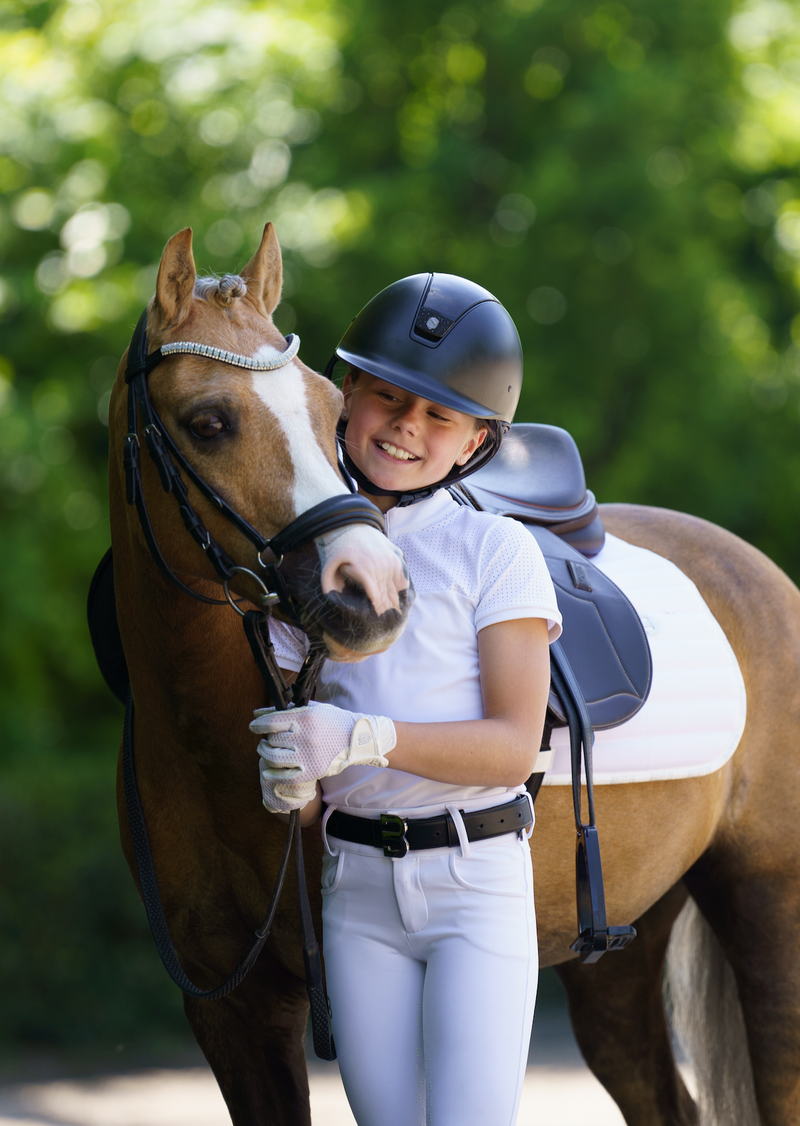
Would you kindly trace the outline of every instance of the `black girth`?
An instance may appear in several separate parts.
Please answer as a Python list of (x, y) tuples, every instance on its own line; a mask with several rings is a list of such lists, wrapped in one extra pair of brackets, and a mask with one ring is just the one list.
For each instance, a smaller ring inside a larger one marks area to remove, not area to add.
[[(276, 661), (269, 635), (269, 612), (276, 603), (291, 620), (299, 623), (299, 608), (288, 592), (279, 570), (285, 554), (330, 531), (354, 523), (366, 524), (384, 532), (383, 514), (365, 498), (352, 493), (331, 497), (309, 509), (268, 540), (226, 502), (192, 467), (164, 426), (148, 395), (147, 378), (164, 357), (161, 347), (148, 354), (146, 309), (139, 319), (131, 341), (125, 377), (128, 387), (128, 427), (123, 454), (128, 504), (135, 505), (149, 551), (165, 577), (180, 590), (202, 603), (220, 605), (229, 602), (242, 616), (247, 639), (273, 705), (279, 710), (308, 703), (325, 659), (321, 642), (313, 639), (309, 655), (290, 689)], [(225, 982), (211, 990), (201, 990), (187, 978), (172, 942), (162, 906), (137, 783), (134, 753), (134, 701), (128, 690), (123, 740), (123, 774), (128, 816), (146, 912), (160, 956), (171, 978), (188, 996), (211, 1001), (225, 996), (237, 987), (251, 969), (270, 932), (287, 870), (294, 840), (304, 959), (315, 1050), (320, 1059), (335, 1059), (322, 976), (319, 948), (315, 939), (304, 873), (299, 812), (292, 812), (284, 851), (266, 918), (235, 970)], [(164, 558), (154, 534), (142, 489), (139, 411), (146, 445), (166, 492), (174, 495), (186, 529), (210, 560), (223, 584), (226, 600), (213, 599), (199, 593), (180, 580)], [(272, 590), (251, 570), (238, 566), (212, 536), (190, 502), (181, 469), (203, 495), (255, 546)], [(261, 610), (240, 611), (229, 596), (228, 583), (240, 572), (250, 575), (262, 589)], [(274, 560), (264, 561), (262, 556), (269, 547)], [(226, 362), (224, 355), (209, 357)]]

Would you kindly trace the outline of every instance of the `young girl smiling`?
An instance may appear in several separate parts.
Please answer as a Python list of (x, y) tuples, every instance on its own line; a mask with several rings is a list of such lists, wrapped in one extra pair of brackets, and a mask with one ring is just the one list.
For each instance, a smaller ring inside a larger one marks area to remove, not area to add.
[[(287, 713), (259, 712), (251, 728), (258, 734), (264, 804), (275, 813), (302, 807), (303, 824), (315, 820), (323, 809), (323, 942), (333, 1030), (345, 1088), (358, 1126), (512, 1126), (516, 1119), (535, 1002), (538, 967), (529, 838), (534, 816), (525, 789), (540, 743), (549, 687), (548, 642), (561, 632), (554, 590), (536, 542), (521, 524), (460, 505), (446, 487), (481, 466), (495, 453), (516, 409), (522, 378), (522, 353), (511, 317), (490, 293), (465, 279), (443, 274), (419, 274), (391, 285), (365, 307), (346, 332), (334, 356), (348, 363), (341, 428), (346, 466), (362, 491), (385, 513), (387, 535), (404, 553), (417, 596), (405, 632), (390, 649), (359, 664), (326, 663), (314, 705)], [(280, 665), (289, 672), (300, 669), (308, 644), (302, 632), (276, 625), (273, 640)]]

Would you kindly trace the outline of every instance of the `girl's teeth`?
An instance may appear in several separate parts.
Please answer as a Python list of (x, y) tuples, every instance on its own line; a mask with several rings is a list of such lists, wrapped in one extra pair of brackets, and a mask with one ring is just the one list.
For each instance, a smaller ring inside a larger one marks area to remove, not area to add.
[(382, 442), (378, 446), (393, 457), (402, 460), (410, 460), (414, 459), (414, 456), (394, 446), (392, 443)]

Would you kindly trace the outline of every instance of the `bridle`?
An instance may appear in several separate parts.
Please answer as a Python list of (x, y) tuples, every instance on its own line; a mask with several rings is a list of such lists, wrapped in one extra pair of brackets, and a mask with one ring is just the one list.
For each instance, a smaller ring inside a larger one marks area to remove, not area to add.
[[(265, 610), (277, 603), (290, 619), (299, 624), (298, 607), (289, 594), (279, 570), (284, 555), (310, 541), (333, 530), (358, 522), (385, 531), (383, 515), (369, 500), (352, 492), (330, 497), (297, 516), (270, 540), (263, 536), (210, 486), (187, 460), (164, 425), (149, 397), (147, 378), (164, 358), (177, 354), (197, 355), (241, 368), (258, 371), (278, 370), (294, 360), (301, 342), (295, 334), (286, 337), (288, 348), (273, 359), (256, 359), (195, 342), (172, 342), (148, 353), (147, 308), (138, 320), (129, 348), (125, 379), (128, 386), (127, 412), (128, 426), (123, 455), (128, 505), (135, 505), (150, 553), (167, 579), (189, 596), (208, 604), (224, 604), (222, 600), (210, 598), (195, 591), (179, 578), (165, 560), (156, 540), (143, 494), (141, 474), (141, 446), (138, 434), (138, 414), (141, 409), (144, 437), (148, 452), (158, 471), (164, 491), (174, 495), (186, 529), (211, 562), (222, 581), (227, 601), (236, 608), (229, 594), (229, 583), (238, 572), (249, 575), (262, 590), (260, 601)], [(259, 563), (275, 588), (270, 592), (262, 579), (250, 569), (238, 566), (213, 538), (188, 499), (188, 491), (180, 472), (181, 469), (197, 488), (256, 549)], [(261, 558), (267, 549), (274, 555), (270, 562)]]
[[(312, 637), (310, 651), (293, 685), (289, 687), (278, 665), (269, 636), (269, 615), (276, 604), (293, 623), (300, 624), (300, 609), (287, 588), (280, 570), (284, 555), (333, 530), (358, 522), (385, 532), (383, 515), (369, 500), (352, 492), (328, 498), (302, 513), (268, 540), (214, 490), (187, 460), (164, 425), (149, 396), (147, 380), (152, 371), (166, 356), (189, 354), (257, 372), (282, 369), (296, 357), (300, 342), (295, 334), (286, 338), (287, 348), (274, 359), (255, 359), (196, 342), (171, 342), (148, 353), (147, 308), (136, 325), (129, 348), (125, 379), (128, 386), (126, 435), (123, 454), (128, 505), (135, 505), (148, 549), (164, 576), (182, 592), (208, 605), (229, 605), (240, 614), (253, 656), (276, 710), (307, 705), (326, 657), (321, 639)], [(322, 1059), (335, 1059), (318, 947), (314, 934), (304, 874), (299, 815), (294, 810), (267, 916), (235, 970), (225, 982), (212, 990), (200, 990), (186, 975), (170, 937), (162, 905), (136, 778), (133, 735), (134, 704), (129, 688), (123, 737), (123, 774), (128, 816), (145, 907), (159, 954), (173, 981), (190, 997), (208, 1000), (221, 998), (237, 987), (252, 967), (269, 934), (288, 867), (291, 845), (294, 840), (306, 980), (311, 1010), (315, 1050)], [(178, 577), (164, 558), (154, 533), (142, 487), (139, 417), (141, 411), (144, 440), (165, 492), (173, 494), (186, 529), (211, 562), (222, 583), (225, 599), (213, 599), (191, 588)], [(254, 547), (270, 586), (251, 569), (237, 565), (213, 537), (190, 502), (181, 471)], [(248, 575), (261, 589), (260, 610), (242, 610), (230, 594), (229, 584), (237, 574)], [(274, 558), (265, 562), (263, 555), (268, 549)]]

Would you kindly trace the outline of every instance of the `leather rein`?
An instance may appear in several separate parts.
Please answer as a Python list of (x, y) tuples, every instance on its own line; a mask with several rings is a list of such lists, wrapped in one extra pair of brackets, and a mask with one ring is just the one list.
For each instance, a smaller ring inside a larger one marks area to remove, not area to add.
[[(300, 609), (288, 591), (280, 571), (284, 555), (334, 529), (357, 523), (385, 531), (383, 516), (375, 506), (355, 492), (331, 497), (302, 513), (270, 540), (263, 536), (210, 486), (187, 460), (164, 425), (149, 396), (147, 381), (152, 370), (168, 355), (191, 354), (250, 370), (277, 370), (294, 360), (300, 344), (298, 336), (287, 336), (287, 349), (272, 360), (259, 360), (195, 342), (172, 342), (148, 353), (147, 308), (137, 323), (129, 348), (125, 379), (128, 386), (127, 415), (128, 425), (123, 454), (128, 505), (135, 505), (148, 549), (164, 576), (183, 593), (211, 606), (228, 604), (242, 616), (245, 634), (271, 700), (277, 711), (306, 705), (312, 694), (326, 656), (321, 641), (312, 639), (311, 649), (291, 688), (278, 665), (269, 636), (269, 615), (276, 604), (293, 623), (300, 624)], [(254, 964), (269, 935), (288, 868), (291, 846), (294, 841), (306, 982), (311, 1009), (315, 1053), (322, 1059), (335, 1059), (322, 976), (319, 947), (315, 939), (304, 870), (299, 812), (293, 810), (279, 870), (266, 916), (235, 970), (221, 985), (206, 991), (195, 986), (185, 973), (171, 939), (160, 895), (136, 777), (133, 733), (134, 701), (129, 687), (123, 734), (123, 776), (128, 816), (145, 908), (156, 945), (168, 974), (184, 993), (197, 999), (214, 1000), (225, 996), (238, 986)], [(165, 560), (155, 536), (143, 492), (141, 470), (140, 413), (145, 442), (165, 492), (173, 494), (186, 529), (211, 562), (222, 582), (225, 599), (211, 599), (182, 582)], [(237, 565), (212, 536), (190, 502), (181, 469), (200, 492), (255, 546), (270, 587), (252, 570)], [(261, 588), (261, 610), (241, 610), (230, 594), (229, 584), (238, 572), (247, 575)], [(262, 557), (268, 549), (274, 558), (266, 562)]]

